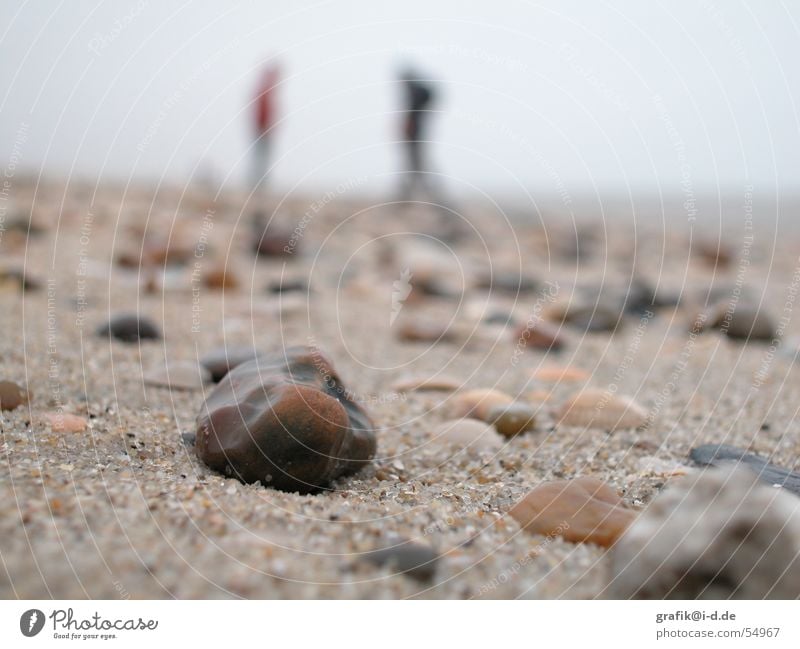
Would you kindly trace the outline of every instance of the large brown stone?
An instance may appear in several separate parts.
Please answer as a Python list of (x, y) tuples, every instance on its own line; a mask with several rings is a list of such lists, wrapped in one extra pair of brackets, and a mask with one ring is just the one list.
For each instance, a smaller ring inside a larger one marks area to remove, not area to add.
[(198, 418), (196, 448), (198, 456), (210, 467), (247, 483), (257, 482), (285, 491), (314, 492), (327, 487), (338, 477), (358, 472), (375, 455), (376, 447), (373, 423), (364, 409), (351, 398), (328, 359), (316, 348), (295, 347), (239, 365), (229, 373), (208, 397)]
[(611, 546), (635, 519), (635, 512), (626, 508), (616, 492), (603, 482), (591, 477), (582, 477), (577, 479), (548, 482), (535, 488), (510, 510), (510, 515), (528, 532), (550, 537), (559, 536), (570, 542), (590, 542), (606, 547)]

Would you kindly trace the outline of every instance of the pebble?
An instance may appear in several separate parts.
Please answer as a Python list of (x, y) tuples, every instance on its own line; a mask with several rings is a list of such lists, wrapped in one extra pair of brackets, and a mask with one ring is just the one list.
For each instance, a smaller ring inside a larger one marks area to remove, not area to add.
[(729, 267), (732, 261), (734, 254), (731, 248), (722, 242), (703, 239), (692, 241), (691, 251), (694, 256), (712, 269), (721, 270)]
[(776, 335), (776, 327), (770, 315), (762, 308), (742, 302), (737, 303), (725, 301), (713, 306), (698, 315), (692, 322), (691, 331), (695, 333), (701, 333), (710, 329), (717, 330), (725, 334), (730, 338), (745, 341), (772, 341)]
[(487, 290), (491, 292), (505, 293), (513, 296), (530, 293), (537, 291), (540, 285), (539, 281), (533, 277), (510, 271), (502, 271), (484, 275), (480, 277), (476, 283), (476, 288)]
[(528, 348), (546, 351), (560, 351), (565, 345), (565, 340), (560, 327), (547, 322), (543, 320), (529, 321), (516, 330), (514, 335), (518, 345), (523, 348)]
[(114, 338), (123, 342), (132, 343), (142, 340), (156, 340), (161, 338), (160, 329), (148, 318), (134, 314), (126, 313), (114, 316), (107, 324), (103, 325), (97, 329), (97, 335), (101, 336)]
[(5, 410), (13, 410), (21, 405), (29, 403), (32, 394), (28, 388), (20, 385), (12, 381), (4, 380), (0, 382), (0, 409)]
[(414, 376), (399, 380), (392, 385), (391, 389), (396, 392), (400, 393), (416, 391), (431, 391), (452, 392), (462, 388), (462, 382), (452, 377), (444, 376), (426, 376)]
[(564, 321), (571, 326), (584, 331), (592, 333), (603, 332), (614, 332), (622, 323), (622, 314), (620, 310), (615, 308), (598, 304), (592, 304), (588, 305), (572, 307), (568, 310)]
[(85, 418), (77, 415), (65, 413), (57, 413), (45, 413), (44, 417), (50, 426), (53, 432), (71, 433), (84, 432), (89, 424)]
[(209, 371), (214, 382), (219, 382), (227, 375), (230, 370), (241, 364), (255, 359), (259, 354), (254, 348), (245, 346), (228, 346), (215, 349), (209, 352), (200, 359), (200, 364)]
[(507, 438), (511, 438), (517, 435), (534, 429), (535, 425), (536, 413), (535, 409), (524, 403), (511, 403), (513, 404), (496, 406), (489, 411), (487, 418), (493, 425), (497, 432)]
[(203, 275), (203, 283), (205, 287), (217, 290), (235, 290), (239, 288), (240, 282), (235, 273), (229, 268), (223, 265), (218, 265), (210, 268)]
[(470, 418), (463, 418), (445, 421), (434, 430), (432, 437), (436, 443), (447, 445), (458, 450), (462, 450), (468, 447), (478, 450), (493, 448), (500, 446), (501, 440), (495, 428), (485, 422)]
[(550, 383), (573, 382), (582, 382), (587, 380), (591, 377), (590, 373), (579, 368), (568, 366), (564, 367), (554, 366), (545, 366), (537, 369), (533, 373), (533, 378)]
[(508, 395), (495, 389), (473, 389), (454, 395), (445, 406), (451, 418), (460, 418), (471, 417), (484, 421), (488, 421), (489, 412), (495, 407), (510, 405), (514, 400)]
[(585, 542), (610, 547), (636, 518), (636, 512), (627, 508), (614, 489), (597, 479), (590, 477), (581, 477), (570, 480), (562, 480), (545, 483), (535, 488), (510, 510), (509, 514), (528, 532), (550, 537), (559, 536), (570, 542), (578, 543)]
[(351, 399), (330, 362), (320, 350), (312, 347), (293, 347), (277, 353), (244, 363), (233, 369), (209, 395), (198, 416), (196, 450), (199, 458), (211, 468), (245, 483), (260, 481), (263, 485), (290, 492), (312, 493), (328, 487), (338, 477), (355, 473), (373, 458), (377, 448), (373, 422), (364, 409)]
[(408, 542), (388, 548), (370, 551), (360, 555), (360, 559), (379, 567), (385, 567), (397, 574), (402, 574), (422, 582), (430, 581), (435, 575), (439, 555), (430, 546)]
[(150, 370), (144, 374), (144, 381), (147, 385), (177, 390), (198, 390), (211, 381), (211, 374), (209, 370), (201, 365), (190, 362), (175, 361)]
[(800, 473), (794, 472), (789, 469), (772, 464), (765, 458), (734, 446), (709, 444), (694, 448), (690, 452), (690, 458), (697, 464), (703, 466), (723, 466), (731, 464), (740, 464), (755, 472), (761, 481), (770, 485), (778, 485), (800, 496)]
[(263, 217), (256, 215), (253, 222), (252, 239), (252, 250), (259, 257), (287, 257), (297, 254), (301, 239), (294, 238), (294, 231), (290, 229), (272, 223), (264, 225), (268, 217), (264, 215)]
[(269, 283), (266, 288), (268, 293), (275, 294), (294, 292), (305, 294), (309, 293), (310, 290), (307, 281), (303, 278), (282, 278)]
[(612, 548), (611, 575), (607, 593), (611, 598), (620, 599), (795, 599), (800, 596), (800, 499), (785, 491), (760, 484), (752, 472), (741, 467), (711, 469), (673, 481), (650, 505)]
[(424, 322), (416, 319), (406, 321), (397, 325), (395, 331), (398, 340), (406, 342), (427, 342), (450, 341), (455, 340), (454, 332), (450, 329), (449, 325), (432, 322)]
[(41, 288), (41, 282), (30, 277), (24, 270), (15, 268), (7, 269), (0, 269), (0, 287), (9, 287), (13, 289), (22, 290), (23, 292), (28, 291), (37, 290)]
[(605, 429), (611, 431), (644, 427), (648, 421), (648, 411), (629, 397), (621, 395), (612, 394), (604, 390), (593, 388), (587, 388), (575, 394), (563, 405), (558, 414), (559, 423), (564, 425)]

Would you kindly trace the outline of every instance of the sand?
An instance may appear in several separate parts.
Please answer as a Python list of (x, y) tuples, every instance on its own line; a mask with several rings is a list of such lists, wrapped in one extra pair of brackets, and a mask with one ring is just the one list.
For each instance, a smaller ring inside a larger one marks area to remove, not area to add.
[[(691, 447), (722, 442), (750, 448), (785, 466), (796, 468), (800, 447), (796, 414), (800, 397), (790, 338), (800, 334), (800, 322), (784, 305), (797, 289), (797, 236), (747, 230), (747, 215), (732, 213), (722, 239), (734, 250), (730, 267), (713, 269), (689, 253), (689, 236), (717, 237), (716, 227), (700, 228), (685, 216), (583, 217), (578, 230), (595, 234), (579, 261), (563, 251), (575, 237), (575, 224), (562, 214), (516, 213), (510, 222), (488, 204), (464, 209), (464, 239), (442, 244), (443, 222), (424, 207), (403, 211), (343, 193), (324, 202), (322, 195), (273, 200), (277, 221), (296, 233), (288, 258), (256, 261), (249, 249), (249, 207), (241, 196), (214, 197), (200, 190), (65, 186), (55, 183), (16, 187), (16, 206), (47, 227), (41, 236), (27, 239), (7, 230), (0, 241), (4, 266), (22, 267), (42, 288), (23, 292), (7, 283), (2, 286), (0, 378), (28, 383), (34, 394), (29, 406), (0, 414), (0, 596), (7, 598), (513, 598), (602, 597), (608, 567), (606, 551), (596, 546), (528, 535), (505, 512), (543, 480), (588, 475), (607, 481), (630, 507), (643, 508), (687, 463)], [(171, 390), (144, 384), (142, 376), (166, 360), (192, 362), (219, 345), (254, 345), (265, 352), (311, 342), (327, 351), (349, 389), (362, 399), (378, 424), (378, 456), (371, 466), (323, 494), (302, 496), (239, 483), (205, 468), (181, 435), (192, 432), (203, 390)], [(556, 354), (520, 348), (508, 327), (480, 322), (489, 312), (514, 313), (519, 323), (556, 301), (575, 299), (576, 286), (625, 286), (634, 268), (638, 275), (683, 298), (681, 307), (659, 310), (653, 319), (630, 317), (614, 335), (565, 328), (566, 350)], [(429, 435), (447, 417), (447, 392), (394, 392), (391, 386), (406, 376), (454, 376), (467, 388), (495, 388), (541, 406), (535, 431), (503, 442), (500, 449), (453, 454)], [(687, 324), (712, 285), (731, 295), (749, 292), (769, 310), (784, 335), (776, 344), (734, 342), (715, 332), (690, 337)], [(583, 384), (629, 394), (653, 415), (649, 428), (613, 432), (555, 425), (555, 411)], [(194, 253), (186, 266), (142, 273), (112, 263), (122, 249), (139, 251), (144, 229), (186, 240)], [(407, 540), (430, 545), (441, 555), (433, 580), (421, 582), (360, 560), (359, 554)], [(134, 310), (151, 317), (165, 333), (162, 341), (128, 345), (93, 335), (112, 313)], [(475, 278), (489, 269), (523, 272), (557, 287), (554, 299), (539, 291), (514, 297), (474, 288)], [(396, 340), (390, 320), (394, 308), (398, 320), (423, 319), (451, 325), (461, 336), (454, 342), (409, 343)], [(394, 284), (407, 268), (417, 279), (431, 273), (457, 296), (401, 300)], [(213, 291), (194, 279), (225, 258), (241, 283), (237, 290)], [(531, 378), (535, 369), (548, 365), (585, 369), (589, 380), (554, 384)], [(60, 409), (89, 419), (85, 432), (53, 432), (43, 415)], [(311, 294), (268, 294), (264, 287), (283, 276), (308, 280)]]

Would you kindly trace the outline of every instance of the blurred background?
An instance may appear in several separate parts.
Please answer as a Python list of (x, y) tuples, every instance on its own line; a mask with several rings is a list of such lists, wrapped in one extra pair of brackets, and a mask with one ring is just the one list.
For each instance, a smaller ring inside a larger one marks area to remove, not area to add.
[(183, 183), (189, 180), (234, 188), (247, 184), (253, 92), (263, 65), (279, 61), (281, 72), (272, 142), (270, 186), (279, 190), (320, 189), (357, 180), (362, 193), (388, 192), (403, 164), (397, 146), (400, 100), (397, 69), (410, 62), (436, 81), (437, 99), (430, 130), (432, 167), (447, 176), (450, 189), (459, 196), (485, 191), (512, 201), (536, 192), (557, 201), (586, 194), (661, 194), (679, 197), (733, 192), (740, 198), (746, 185), (765, 196), (786, 196), (800, 189), (798, 34), (799, 11), (786, 3), (678, 1), (670, 2), (435, 2), (411, 0), (401, 3), (275, 1), (234, 3), (164, 1), (19, 3), (2, 0), (4, 25), (0, 34), (0, 147), (19, 172), (106, 181), (136, 179)]

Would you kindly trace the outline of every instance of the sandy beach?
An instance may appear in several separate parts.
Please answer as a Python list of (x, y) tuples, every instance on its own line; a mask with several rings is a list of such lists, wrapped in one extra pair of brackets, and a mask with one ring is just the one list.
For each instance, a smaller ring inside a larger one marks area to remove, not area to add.
[[(197, 188), (96, 187), (55, 183), (19, 188), (0, 241), (6, 278), (2, 284), (0, 378), (29, 386), (31, 402), (0, 415), (0, 598), (603, 598), (609, 554), (600, 546), (525, 533), (506, 511), (543, 481), (591, 475), (611, 485), (630, 509), (641, 510), (677, 476), (694, 470), (687, 454), (699, 444), (724, 443), (746, 448), (793, 469), (800, 454), (796, 355), (800, 323), (791, 311), (799, 284), (796, 232), (759, 227), (738, 195), (722, 229), (714, 219), (695, 223), (684, 212), (585, 216), (573, 221), (562, 211), (516, 210), (512, 216), (480, 204), (449, 215), (360, 199), (355, 191), (271, 200), (265, 212), (288, 237), (286, 255), (259, 259), (252, 252), (252, 207), (239, 195), (214, 196)], [(370, 412), (378, 428), (376, 459), (358, 474), (337, 480), (333, 490), (306, 496), (239, 482), (207, 468), (194, 453), (195, 420), (213, 383), (194, 390), (160, 387), (147, 378), (168, 362), (196, 365), (205, 354), (223, 346), (246, 346), (268, 353), (310, 343), (325, 350), (356, 400)], [(494, 388), (537, 409), (535, 429), (491, 447), (455, 452), (431, 434), (446, 419), (453, 395), (470, 388)], [(624, 316), (615, 332), (560, 326), (561, 351), (530, 349), (514, 332), (531, 317), (549, 317), (565, 304), (602, 302), (607, 291), (628, 294), (634, 277), (651, 285), (669, 306)], [(585, 385), (629, 396), (650, 413), (647, 427), (612, 431), (558, 424), (557, 409)], [(737, 341), (713, 331), (690, 335), (691, 319), (711, 301), (734, 297), (762, 306), (780, 333), (774, 341)], [(428, 546), (439, 556), (432, 578), (420, 580), (363, 560), (363, 553), (410, 542)], [(128, 344), (94, 334), (113, 314), (133, 311), (154, 321), (162, 339)], [(405, 379), (446, 377), (459, 385), (457, 391), (397, 390)], [(57, 413), (77, 414), (89, 424), (80, 432), (52, 430)], [(423, 324), (448, 335), (413, 342), (397, 332)], [(8, 228), (12, 218), (30, 211), (39, 234)], [(696, 245), (710, 241), (731, 254), (715, 262)], [(576, 368), (574, 375), (544, 379), (541, 368)], [(223, 290), (207, 277), (224, 266), (230, 282)], [(508, 276), (531, 280), (521, 291), (506, 286)], [(9, 269), (23, 270), (30, 283), (25, 289)], [(152, 252), (155, 262), (130, 263)]]

